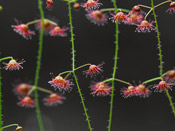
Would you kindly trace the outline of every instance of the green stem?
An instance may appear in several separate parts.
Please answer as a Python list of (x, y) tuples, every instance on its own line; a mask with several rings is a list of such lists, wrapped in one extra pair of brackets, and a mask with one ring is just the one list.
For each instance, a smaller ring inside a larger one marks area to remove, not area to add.
[(151, 0), (153, 12), (154, 17), (156, 26), (157, 34), (158, 45), (159, 51), (160, 67), (160, 76), (162, 79), (163, 71), (162, 58), (162, 53), (160, 39), (160, 35), (159, 31), (158, 24), (155, 11), (154, 9), (154, 5), (153, 0)]
[(144, 5), (139, 4), (138, 6), (146, 8), (151, 9), (151, 7)]
[(41, 88), (42, 87), (37, 87), (37, 90), (47, 93), (52, 94), (53, 92), (47, 89)]
[(129, 85), (132, 85), (130, 83), (116, 78), (110, 78), (101, 82), (105, 82), (103, 83), (107, 82), (112, 81), (114, 80), (119, 82), (122, 83)]
[[(37, 23), (43, 21), (40, 19), (38, 19), (27, 23), (27, 25), (29, 25)], [(58, 24), (48, 19), (44, 19), (44, 22), (48, 22), (54, 25), (56, 25)]]
[(168, 99), (170, 103), (170, 105), (172, 109), (174, 115), (175, 117), (175, 110), (174, 105), (172, 101), (171, 97), (167, 89), (165, 89), (165, 91), (167, 95)]
[(153, 6), (154, 9), (166, 3), (172, 2), (170, 1), (172, 0), (168, 0), (166, 1), (165, 1), (155, 6)]
[(146, 84), (157, 80), (162, 80), (162, 78), (161, 77), (157, 77), (149, 80), (144, 81), (142, 84)]
[(146, 19), (150, 13), (151, 13), (153, 9), (151, 8), (144, 18), (146, 21)]
[(82, 68), (86, 66), (90, 66), (92, 64), (87, 64), (80, 66), (76, 68), (75, 68), (74, 72), (75, 71)]
[[(104, 12), (107, 11), (114, 11), (117, 9), (113, 8), (104, 8), (106, 9), (102, 9), (100, 10)], [(120, 11), (128, 13), (131, 11), (129, 10), (120, 8), (118, 9), (116, 10), (118, 11)]]
[(11, 59), (12, 61), (13, 57), (9, 56), (10, 57), (5, 57), (0, 59), (0, 62), (4, 60)]
[[(114, 63), (113, 74), (112, 78), (114, 79), (116, 75), (117, 64), (118, 56), (118, 22), (116, 22), (116, 41), (115, 45), (116, 43), (115, 48), (115, 52)], [(116, 81), (112, 80), (112, 85), (111, 94), (110, 109), (109, 120), (108, 127), (108, 131), (111, 131), (112, 117), (113, 110), (113, 106), (114, 92), (114, 85), (115, 83), (114, 82)], [(115, 8), (116, 14), (118, 9), (117, 6), (116, 1), (114, 0), (113, 0), (113, 4)]]
[(12, 127), (13, 126), (17, 126), (18, 127), (20, 125), (16, 124), (12, 124), (2, 127), (2, 130), (6, 128)]
[(26, 23), (26, 25), (36, 24), (35, 23), (41, 22), (41, 19), (38, 19), (33, 21)]
[(2, 127), (2, 99), (1, 86), (2, 85), (1, 78), (1, 62), (0, 65), (0, 131), (1, 131)]
[(75, 72), (73, 72), (74, 77), (76, 84), (76, 85), (78, 89), (79, 94), (81, 99), (81, 104), (82, 102), (83, 108), (85, 113), (86, 119), (88, 123), (89, 130), (92, 131), (92, 129), (91, 125), (87, 111), (87, 109), (85, 105), (84, 100), (82, 95), (81, 90), (79, 86), (79, 85)]
[(73, 30), (72, 19), (71, 6), (71, 1), (69, 0), (68, 3), (69, 16), (70, 26), (71, 37), (72, 45), (72, 69), (74, 72), (75, 68), (75, 52), (74, 47), (75, 49), (74, 44), (74, 37)]
[(57, 23), (48, 19), (44, 19), (45, 21), (50, 23), (54, 25), (57, 25)]
[[(44, 25), (44, 14), (42, 6), (42, 1), (40, 0), (38, 0), (38, 3), (40, 12), (42, 25), (40, 31), (40, 37), (39, 44), (38, 57), (36, 71), (34, 85), (36, 87), (38, 86), (38, 82), (40, 70), (41, 60), (42, 55), (43, 41)], [(35, 99), (36, 111), (39, 125), (40, 129), (40, 131), (44, 131), (43, 123), (41, 114), (39, 105), (38, 96), (37, 88), (35, 88), (34, 93)]]
[(69, 0), (68, 3), (69, 16), (70, 26), (71, 37), (72, 45), (72, 72), (74, 76), (74, 77), (78, 90), (81, 100), (85, 114), (88, 125), (90, 131), (92, 131), (92, 129), (88, 114), (87, 115), (87, 111), (84, 100), (83, 99), (83, 98), (79, 85), (76, 75), (74, 71), (75, 71), (75, 55), (74, 44), (73, 29), (72, 21), (71, 8), (71, 1)]
[(166, 72), (162, 75), (163, 77), (169, 73), (169, 71)]
[[(154, 8), (154, 4), (153, 0), (151, 0), (151, 2), (153, 10), (154, 17), (156, 25), (157, 32), (157, 36), (159, 48), (160, 63), (160, 76), (163, 80), (162, 76), (163, 78), (163, 72), (162, 57), (161, 49), (160, 38), (158, 26), (156, 15)], [(169, 93), (167, 89), (165, 89), (165, 91), (168, 97), (171, 107), (173, 111), (175, 117), (175, 109), (172, 101)], [(166, 2), (161, 2), (164, 3)]]
[(4, 9), (2, 8), (4, 7), (0, 6), (0, 12)]
[(58, 75), (68, 74), (66, 73), (71, 73), (73, 71), (65, 71), (61, 73)]

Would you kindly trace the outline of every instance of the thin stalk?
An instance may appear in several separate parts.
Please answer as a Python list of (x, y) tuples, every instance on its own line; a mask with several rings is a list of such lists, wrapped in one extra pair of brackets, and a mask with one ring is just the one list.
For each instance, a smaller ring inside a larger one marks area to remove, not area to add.
[(172, 101), (171, 97), (167, 89), (165, 89), (165, 91), (167, 95), (168, 99), (170, 103), (170, 105), (172, 109), (174, 115), (175, 117), (175, 110), (174, 105)]
[(151, 8), (144, 18), (146, 21), (146, 19), (150, 13), (151, 13), (153, 9)]
[(92, 64), (87, 64), (80, 66), (76, 68), (75, 68), (74, 72), (75, 71), (82, 68), (86, 66), (90, 66)]
[(162, 75), (163, 77), (169, 73), (169, 71), (166, 72)]
[(37, 87), (37, 90), (47, 93), (52, 94), (53, 92), (47, 89), (41, 88), (42, 87)]
[[(154, 3), (153, 0), (151, 0), (151, 2), (153, 10), (154, 17), (157, 31), (157, 36), (159, 48), (159, 52), (160, 62), (160, 76), (163, 80), (162, 76), (163, 78), (163, 72), (162, 57), (161, 48), (160, 39), (160, 35), (158, 27), (158, 24), (155, 11), (153, 7), (154, 7)], [(171, 99), (170, 95), (167, 89), (165, 89), (165, 91), (167, 95), (172, 109), (175, 116), (175, 111), (174, 106)]]
[(112, 81), (114, 80), (124, 84), (131, 85), (130, 83), (116, 78), (110, 78), (101, 82), (105, 82), (103, 83), (107, 82)]
[(50, 23), (54, 25), (57, 25), (57, 23), (48, 19), (44, 19), (45, 21)]
[(138, 6), (146, 8), (151, 9), (151, 7), (144, 5), (139, 4)]
[[(40, 33), (39, 48), (38, 53), (38, 57), (36, 71), (34, 85), (36, 87), (38, 86), (38, 82), (40, 70), (41, 60), (42, 54), (43, 42), (44, 26), (44, 14), (42, 6), (42, 1), (40, 0), (38, 0), (38, 3), (40, 12), (42, 25), (41, 26)], [(35, 88), (34, 93), (35, 99), (36, 111), (39, 125), (40, 129), (40, 131), (44, 131), (43, 123), (41, 114), (39, 105), (38, 96), (37, 88)]]
[[(104, 12), (107, 11), (114, 11), (117, 9), (113, 8), (104, 8), (106, 9), (102, 9), (100, 10)], [(118, 11), (120, 11), (128, 13), (131, 11), (129, 10), (120, 8), (118, 9), (116, 10)]]
[(169, 0), (165, 1), (153, 7), (154, 9), (166, 3), (172, 2), (170, 1), (172, 0)]
[[(116, 41), (115, 45), (116, 43), (115, 47), (115, 51), (114, 64), (113, 73), (112, 78), (114, 79), (116, 75), (117, 64), (118, 56), (118, 22), (116, 22), (116, 28), (115, 26), (116, 32)], [(112, 117), (113, 110), (113, 106), (114, 92), (114, 86), (115, 82), (116, 81), (112, 80), (112, 84), (111, 95), (110, 107), (109, 120), (108, 127), (108, 131), (111, 131)], [(116, 14), (118, 9), (117, 6), (116, 1), (114, 0), (113, 0), (113, 4), (115, 9)]]
[(10, 57), (5, 57), (0, 59), (0, 62), (4, 60), (11, 59), (12, 61), (13, 57), (9, 56)]
[(17, 126), (18, 127), (20, 125), (16, 124), (12, 124), (2, 127), (2, 130), (6, 128), (12, 127), (13, 126)]
[(66, 73), (71, 73), (73, 71), (65, 71), (61, 73), (58, 75), (68, 74)]
[(162, 78), (161, 77), (158, 77), (148, 80), (145, 81), (141, 83), (143, 84), (145, 84), (158, 80), (162, 80)]
[(41, 19), (38, 19), (33, 21), (26, 23), (26, 25), (36, 24), (35, 23), (41, 22)]
[(2, 85), (1, 78), (1, 62), (0, 64), (0, 131), (2, 131), (2, 99), (1, 86)]
[[(43, 21), (40, 19), (38, 19), (27, 23), (27, 25), (29, 25), (37, 23)], [(48, 22), (54, 25), (56, 25), (58, 24), (48, 19), (44, 19), (45, 22)]]
[(72, 47), (72, 72), (74, 76), (74, 77), (77, 87), (81, 100), (85, 114), (88, 125), (90, 131), (92, 131), (92, 129), (91, 125), (87, 111), (87, 109), (85, 105), (85, 103), (83, 99), (83, 98), (79, 85), (75, 72), (75, 53), (74, 44), (73, 29), (72, 19), (71, 6), (71, 1), (69, 0), (68, 3), (69, 16), (70, 26), (71, 37)]

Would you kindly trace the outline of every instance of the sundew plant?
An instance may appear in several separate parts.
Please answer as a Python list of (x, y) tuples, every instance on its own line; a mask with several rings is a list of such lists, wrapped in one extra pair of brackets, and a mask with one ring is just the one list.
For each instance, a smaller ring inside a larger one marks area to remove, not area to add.
[(59, 131), (126, 131), (131, 130), (140, 131), (173, 131), (175, 128), (175, 107), (174, 103), (175, 99), (175, 80), (174, 43), (175, 1), (169, 0), (148, 0), (144, 1), (134, 0), (135, 1), (117, 0), (106, 1), (98, 0), (46, 0), (24, 1), (20, 0), (16, 1), (9, 1), (7, 0), (0, 3), (1, 30), (0, 67), (0, 131)]

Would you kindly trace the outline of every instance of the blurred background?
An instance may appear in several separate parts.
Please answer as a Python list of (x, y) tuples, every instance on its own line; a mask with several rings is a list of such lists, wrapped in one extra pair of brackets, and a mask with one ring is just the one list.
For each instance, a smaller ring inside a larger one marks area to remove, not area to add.
[[(33, 25), (29, 28), (35, 31), (36, 35), (30, 40), (26, 40), (18, 34), (14, 32), (10, 25), (16, 25), (14, 18), (24, 23), (40, 18), (37, 0), (30, 1), (18, 0), (4, 0), (0, 2), (4, 9), (0, 14), (0, 35), (1, 45), (0, 47), (1, 57), (12, 56), (17, 60), (25, 59), (26, 62), (23, 65), (24, 69), (17, 71), (2, 71), (2, 89), (3, 109), (2, 107), (4, 125), (16, 123), (24, 127), (24, 131), (39, 131), (35, 110), (36, 109), (24, 108), (17, 106), (18, 99), (13, 91), (14, 85), (25, 82), (33, 84), (35, 73), (38, 51), (39, 33)], [(104, 73), (95, 79), (86, 78), (81, 71), (89, 69), (85, 68), (77, 71), (77, 74), (80, 86), (84, 95), (85, 101), (91, 121), (92, 127), (97, 131), (106, 131), (109, 117), (110, 97), (92, 97), (89, 87), (93, 81), (99, 81), (112, 77), (115, 40), (115, 24), (110, 21), (104, 26), (97, 26), (92, 23), (85, 17), (86, 11), (82, 8), (78, 11), (72, 10), (73, 23), (75, 38), (76, 62), (76, 67), (86, 63), (99, 64), (105, 62), (103, 66)], [(120, 89), (127, 86), (116, 82), (115, 91), (112, 127), (112, 131), (174, 131), (175, 127), (175, 120), (168, 99), (164, 93), (153, 93), (147, 98), (133, 97), (125, 99), (120, 93)], [(135, 26), (120, 24), (119, 27), (120, 32), (119, 37), (119, 57), (117, 73), (117, 78), (133, 83), (137, 84), (146, 80), (159, 76), (159, 65), (156, 32), (146, 33), (135, 33)], [(48, 95), (39, 91), (39, 100), (44, 123), (45, 131), (88, 131), (88, 126), (85, 120), (84, 112), (76, 86), (74, 86), (72, 91), (63, 95), (67, 98), (63, 104), (55, 107), (45, 107), (42, 100)], [(56, 37), (44, 36), (44, 43), (43, 54), (39, 82), (39, 86), (55, 91), (48, 83), (53, 77), (49, 73), (53, 73), (55, 76), (59, 73), (71, 69), (71, 51), (70, 32), (67, 37)], [(156, 9), (158, 20), (162, 45), (164, 66), (164, 72), (171, 70), (175, 65), (174, 56), (175, 45), (174, 41), (175, 31), (175, 15), (170, 15), (165, 12), (169, 7), (168, 3)], [(54, 3), (52, 12), (46, 9), (46, 0), (43, 0), (43, 5), (46, 18), (57, 20), (60, 27), (69, 27), (68, 12), (68, 6), (66, 2), (53, 0)], [(117, 5), (121, 8), (130, 9), (137, 4), (144, 4), (150, 6), (151, 0), (117, 0)], [(103, 4), (102, 8), (109, 8), (113, 7), (112, 1), (100, 0)], [(171, 91), (172, 100), (175, 101), (175, 89)], [(12, 131), (16, 129), (12, 127), (5, 130)], [(161, 0), (156, 0), (155, 5), (163, 1)], [(152, 13), (147, 19), (153, 20)], [(79, 3), (85, 2), (82, 0)], [(147, 12), (147, 9), (142, 9)]]

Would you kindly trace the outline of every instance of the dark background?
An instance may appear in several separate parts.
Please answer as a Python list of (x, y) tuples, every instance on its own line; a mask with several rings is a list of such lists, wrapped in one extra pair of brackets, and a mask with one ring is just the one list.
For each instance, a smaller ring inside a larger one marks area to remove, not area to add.
[[(5, 8), (0, 14), (0, 41), (1, 45), (0, 47), (1, 57), (12, 56), (20, 60), (25, 59), (26, 61), (23, 65), (24, 69), (19, 71), (2, 71), (3, 83), (2, 89), (3, 109), (3, 117), (4, 125), (16, 123), (24, 127), (24, 131), (39, 131), (39, 129), (36, 117), (35, 109), (25, 108), (17, 106), (18, 99), (13, 92), (14, 84), (22, 82), (29, 82), (33, 83), (35, 72), (38, 51), (39, 34), (37, 31), (32, 40), (26, 40), (12, 30), (11, 25), (16, 25), (14, 18), (26, 23), (40, 17), (37, 0), (28, 1), (20, 0), (1, 0), (0, 4)], [(112, 131), (174, 131), (175, 127), (175, 120), (168, 100), (165, 93), (152, 93), (149, 98), (132, 97), (125, 99), (120, 94), (120, 89), (127, 86), (116, 82), (115, 90), (114, 105), (113, 112)], [(159, 75), (159, 67), (156, 32), (146, 33), (135, 33), (135, 26), (130, 26), (121, 24), (119, 27), (120, 32), (119, 37), (119, 57), (117, 75), (118, 78), (134, 83), (139, 84), (139, 81), (144, 81)], [(91, 23), (85, 17), (86, 12), (81, 8), (78, 12), (72, 10), (75, 39), (76, 59), (76, 67), (87, 63), (98, 64), (104, 61), (105, 65), (103, 67), (104, 73), (95, 80), (99, 81), (111, 77), (113, 69), (114, 47), (115, 35), (115, 24), (110, 21), (104, 26), (98, 26)], [(39, 91), (39, 96), (41, 111), (43, 116), (45, 131), (88, 131), (88, 127), (85, 118), (84, 113), (78, 92), (75, 85), (73, 89), (70, 93), (65, 93), (66, 99), (63, 104), (56, 107), (44, 107), (42, 99), (48, 95)], [(51, 80), (50, 71), (57, 75), (61, 72), (71, 69), (71, 53), (70, 32), (67, 37), (55, 37), (45, 36), (41, 69), (39, 82), (39, 86), (53, 90), (53, 88), (47, 82)], [(110, 97), (93, 97), (90, 93), (89, 86), (93, 80), (82, 75), (82, 71), (87, 69), (78, 70), (77, 74), (79, 81), (80, 87), (85, 98), (85, 102), (88, 109), (88, 113), (91, 118), (92, 127), (97, 131), (106, 131), (109, 117), (109, 106)], [(168, 15), (165, 11), (169, 8), (169, 4), (166, 4), (156, 9), (161, 35), (164, 65), (164, 72), (173, 68), (175, 64), (174, 57), (174, 52), (175, 20), (174, 15)], [(46, 5), (44, 0), (43, 5), (46, 18), (52, 18), (56, 19), (61, 27), (68, 26), (68, 8), (65, 2), (54, 0), (54, 9), (50, 12), (45, 7)], [(117, 3), (120, 8), (130, 9), (136, 4), (141, 4), (150, 5), (150, 0), (118, 0)], [(105, 5), (101, 8), (108, 8), (113, 6), (111, 1), (100, 1)], [(175, 90), (171, 91), (172, 100), (175, 101), (174, 94)], [(156, 0), (155, 4), (160, 3), (162, 0)], [(11, 131), (15, 130), (13, 127), (6, 130)], [(153, 20), (153, 16), (151, 15), (147, 18)], [(31, 26), (31, 30), (35, 30), (35, 26)]]

